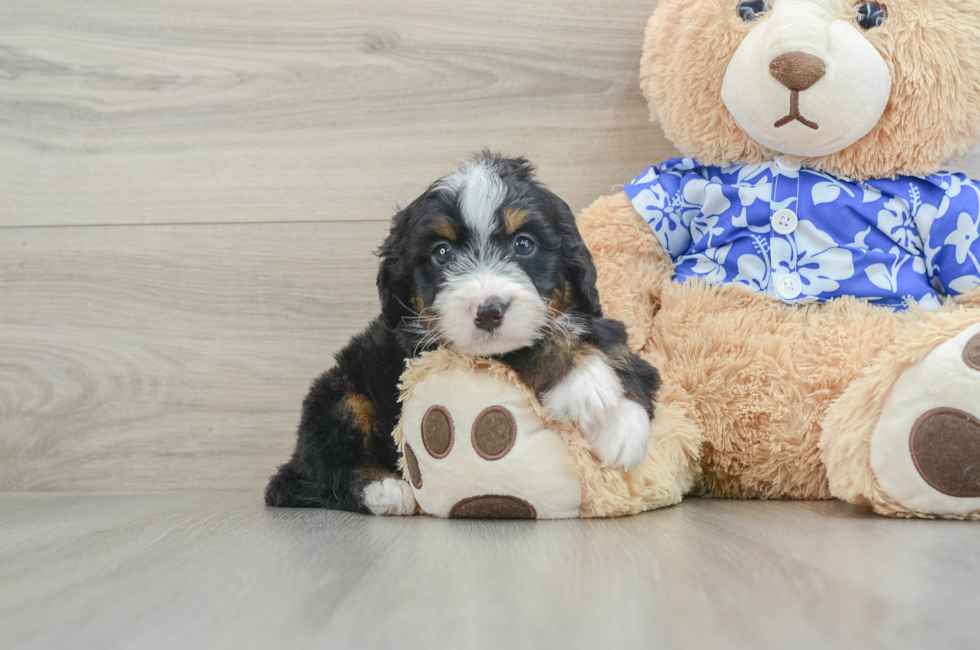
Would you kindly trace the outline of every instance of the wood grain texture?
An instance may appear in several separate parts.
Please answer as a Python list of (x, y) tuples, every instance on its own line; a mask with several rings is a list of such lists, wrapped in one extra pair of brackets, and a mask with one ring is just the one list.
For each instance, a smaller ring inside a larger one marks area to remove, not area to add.
[(618, 520), (535, 522), (444, 521), (427, 518), (374, 518), (327, 511), (265, 509), (256, 491), (128, 495), (0, 495), (0, 646), (8, 650), (93, 648), (139, 650), (183, 648), (622, 648), (837, 648), (842, 649), (977, 648), (980, 636), (975, 620), (980, 564), (980, 529), (960, 522), (888, 520), (842, 503), (749, 502), (694, 500), (660, 511)]
[(0, 490), (94, 490), (172, 487), (259, 487), (290, 452), (301, 401), (311, 380), (332, 363), (332, 354), (378, 313), (373, 252), (387, 228), (382, 222), (339, 223), (47, 228), (0, 230)]
[(92, 0), (83, 9), (71, 0), (0, 0), (0, 188), (0, 225), (23, 225), (387, 219), (395, 202), (406, 202), (482, 146), (532, 158), (540, 166), (542, 177), (577, 210), (675, 151), (649, 119), (638, 85), (639, 54), (645, 22), (656, 3), (627, 0), (497, 0), (490, 2), (447, 0), (280, 0)]

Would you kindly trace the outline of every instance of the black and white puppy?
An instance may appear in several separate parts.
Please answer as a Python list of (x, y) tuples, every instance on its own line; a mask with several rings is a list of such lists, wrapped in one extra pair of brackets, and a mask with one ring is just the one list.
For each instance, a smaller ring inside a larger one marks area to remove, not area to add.
[(512, 367), (554, 416), (577, 423), (599, 461), (613, 468), (631, 468), (645, 458), (655, 395), (659, 382), (657, 371), (629, 349), (624, 325), (601, 315), (594, 263), (578, 232), (573, 214), (565, 203), (535, 180), (532, 166), (524, 159), (508, 159), (484, 152), (433, 185), (393, 218), (390, 234), (380, 249), (381, 263), (377, 281), (383, 313), (337, 355), (335, 367), (315, 380), (304, 403), (294, 455), (271, 479), (264, 496), (268, 505), (330, 508), (378, 514), (410, 515), (417, 509), (410, 485), (396, 476), (398, 454), (391, 433), (400, 415), (397, 384), (408, 358), (442, 345), (465, 354), (493, 357)]

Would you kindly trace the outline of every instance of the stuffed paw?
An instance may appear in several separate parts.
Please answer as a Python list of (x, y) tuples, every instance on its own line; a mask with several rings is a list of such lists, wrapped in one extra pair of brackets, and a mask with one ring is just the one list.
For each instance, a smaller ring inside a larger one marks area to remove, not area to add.
[[(580, 516), (582, 489), (578, 474), (559, 434), (547, 427), (532, 405), (525, 389), (493, 374), (475, 373), (464, 365), (434, 371), (412, 387), (411, 397), (405, 401), (400, 428), (405, 473), (424, 512), (439, 517), (477, 518), (572, 518)], [(445, 353), (438, 358), (450, 362), (453, 357)]]
[[(403, 415), (393, 434), (402, 454), (402, 470), (423, 513), (439, 517), (470, 518), (532, 518), (543, 519), (622, 516), (677, 503), (692, 486), (697, 475), (702, 434), (678, 405), (660, 402), (652, 424), (639, 406), (646, 435), (642, 436), (643, 461), (629, 471), (612, 468), (601, 462), (581, 431), (569, 421), (553, 419), (531, 391), (509, 367), (492, 360), (466, 356), (441, 348), (411, 361), (402, 377)], [(635, 429), (641, 417), (620, 411), (618, 417)]]

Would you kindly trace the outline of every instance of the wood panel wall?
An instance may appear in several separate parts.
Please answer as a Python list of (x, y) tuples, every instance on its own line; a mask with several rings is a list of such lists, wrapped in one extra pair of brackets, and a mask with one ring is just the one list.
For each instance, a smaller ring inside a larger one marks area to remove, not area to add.
[[(0, 491), (258, 487), (290, 453), (299, 405), (310, 379), (329, 365), (334, 351), (377, 312), (374, 253), (396, 204), (404, 204), (476, 149), (487, 147), (532, 158), (544, 179), (577, 210), (654, 163), (677, 154), (649, 119), (636, 79), (643, 29), (655, 1), (615, 0), (278, 0), (0, 0)], [(980, 154), (958, 165), (980, 176)]]

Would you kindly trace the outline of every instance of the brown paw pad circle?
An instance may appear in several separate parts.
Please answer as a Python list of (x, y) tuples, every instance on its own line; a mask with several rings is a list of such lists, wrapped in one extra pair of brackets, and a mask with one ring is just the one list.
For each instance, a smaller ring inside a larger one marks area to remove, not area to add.
[(517, 433), (517, 426), (513, 416), (506, 408), (499, 406), (492, 406), (482, 411), (475, 420), (471, 432), (471, 442), (478, 455), (487, 460), (498, 460), (510, 452), (514, 445)]
[(980, 334), (975, 336), (968, 342), (964, 352), (964, 359), (968, 366), (976, 370), (980, 370)]
[(409, 444), (406, 442), (404, 446), (404, 453), (408, 474), (412, 484), (417, 489), (421, 489), (423, 482), (417, 458)]
[(483, 495), (464, 499), (456, 503), (450, 511), (449, 518), (483, 519), (536, 519), (536, 510), (531, 504), (524, 500), (516, 497), (503, 495)]
[(941, 493), (955, 497), (980, 497), (980, 420), (960, 410), (948, 408), (931, 410), (919, 419), (913, 429), (910, 441), (911, 453), (918, 472), (927, 483)]
[(445, 458), (451, 451), (454, 441), (454, 428), (453, 419), (446, 408), (437, 405), (429, 408), (422, 419), (421, 428), (421, 435), (424, 447), (433, 458), (440, 459)]

